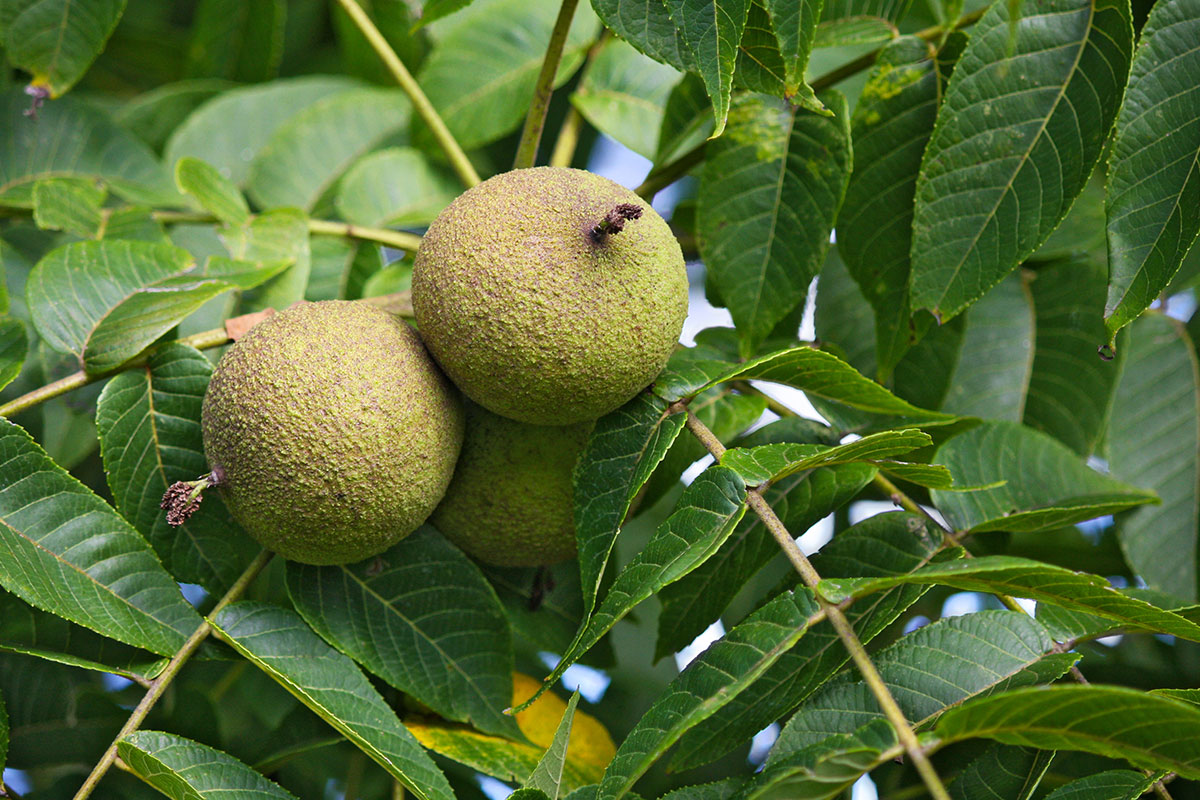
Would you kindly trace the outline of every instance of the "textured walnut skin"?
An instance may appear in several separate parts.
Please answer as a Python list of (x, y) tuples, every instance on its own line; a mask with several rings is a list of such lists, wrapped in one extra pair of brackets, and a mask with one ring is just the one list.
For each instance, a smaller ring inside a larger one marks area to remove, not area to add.
[[(465, 192), (440, 214), (423, 239), (415, 260), (412, 290), (414, 310), (423, 339), (440, 365), (466, 395), (495, 413), (536, 425), (563, 425), (596, 419), (623, 404), (657, 377), (676, 343), (687, 311), (687, 279), (681, 250), (665, 221), (641, 197), (606, 179), (578, 169), (541, 167), (502, 173)], [(621, 231), (597, 238), (591, 233), (622, 203), (642, 208), (640, 218), (625, 217)]]
[(572, 474), (578, 457), (585, 447), (594, 423), (588, 422), (567, 426), (534, 426), (496, 415), (468, 401), (466, 405), (466, 434), (454, 477), (430, 521), (448, 538), (477, 560), (499, 566), (535, 566), (555, 564), (576, 555)]
[(461, 398), (429, 357), (415, 332), (402, 321), (380, 309), (360, 303), (325, 301), (301, 304), (267, 318), (231, 347), (218, 364), (202, 405), (203, 444), (210, 467), (224, 473), (219, 489), (233, 516), (260, 544), (291, 560), (320, 565), (358, 561), (385, 550), (420, 525), (437, 505), (452, 475), (464, 432)]

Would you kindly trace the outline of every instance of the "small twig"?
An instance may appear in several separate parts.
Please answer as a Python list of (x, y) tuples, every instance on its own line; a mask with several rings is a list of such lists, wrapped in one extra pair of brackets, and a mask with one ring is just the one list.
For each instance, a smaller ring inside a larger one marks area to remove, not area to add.
[(560, 129), (548, 164), (553, 167), (569, 167), (573, 161), (583, 124), (583, 117), (575, 107), (571, 106), (568, 110)]
[(437, 142), (465, 186), (469, 188), (479, 183), (480, 179), (469, 159), (421, 88), (382, 34), (356, 0), (337, 0), (367, 40), (409, 98), (415, 111), (428, 126)]
[(531, 167), (536, 163), (537, 153), (545, 123), (556, 78), (569, 30), (578, 4), (578, 0), (563, 0), (548, 44), (530, 108), (527, 115), (513, 165), (514, 170)]
[(684, 176), (703, 161), (707, 144), (706, 140), (676, 159), (652, 170), (640, 186), (635, 189), (635, 193), (647, 200), (651, 200), (660, 191)]
[[(151, 683), (151, 687), (134, 710), (74, 797), (74, 800), (83, 800), (91, 794), (116, 759), (118, 743), (138, 728), (155, 704), (186, 662), (212, 630), (210, 623), (206, 617), (200, 625), (173, 656), (165, 669)], [(210, 616), (214, 616), (231, 603), (237, 600), (270, 560), (273, 554), (263, 549), (210, 612)]]
[[(354, 225), (349, 223), (329, 220), (309, 219), (307, 223), (310, 233), (339, 236), (378, 243), (399, 249), (415, 252), (420, 245), (421, 236), (408, 232), (365, 226)], [(164, 211), (154, 211), (151, 216), (157, 221), (168, 224), (207, 224), (219, 222), (216, 217), (210, 214), (194, 212)]]

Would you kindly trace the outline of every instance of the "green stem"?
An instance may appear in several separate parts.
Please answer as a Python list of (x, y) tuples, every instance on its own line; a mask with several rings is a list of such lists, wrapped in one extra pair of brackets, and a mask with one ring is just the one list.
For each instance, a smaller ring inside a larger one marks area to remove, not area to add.
[[(210, 622), (206, 618), (174, 655), (164, 670), (151, 683), (150, 687), (74, 797), (74, 800), (83, 800), (91, 794), (116, 759), (118, 743), (127, 736), (137, 730), (155, 704), (186, 662), (212, 630)], [(231, 603), (237, 600), (270, 560), (273, 554), (263, 549), (220, 600), (209, 615), (214, 616)]]
[(480, 179), (469, 159), (417, 82), (367, 14), (355, 0), (337, 0), (384, 63), (401, 88), (405, 91), (417, 113), (430, 129), (435, 139), (465, 186), (469, 188), (479, 183)]
[(562, 125), (559, 130), (549, 163), (552, 167), (569, 167), (572, 163), (580, 136), (583, 120), (582, 116), (573, 105), (568, 111)]
[(537, 81), (532, 103), (529, 109), (513, 165), (515, 170), (534, 166), (553, 91), (553, 87), (570, 27), (578, 4), (578, 0), (563, 0), (550, 39)]
[[(835, 604), (830, 603), (815, 591), (820, 577), (777, 515), (763, 497), (760, 488), (751, 488), (747, 494), (747, 503), (771, 533), (806, 585), (813, 590), (818, 603), (845, 646), (868, 687), (896, 732), (899, 741), (909, 756), (934, 800), (951, 800), (948, 792), (920, 744), (914, 732), (842, 610)], [(715, 435), (692, 413), (688, 410), (685, 425), (718, 461), (725, 449)]]
[[(309, 233), (340, 236), (379, 243), (399, 249), (414, 251), (419, 247), (421, 237), (416, 234), (382, 228), (354, 225), (346, 222), (312, 219), (307, 222)], [(180, 224), (193, 223), (208, 224), (218, 222), (217, 218), (210, 214), (196, 212), (156, 211), (151, 214), (155, 220), (168, 224)]]

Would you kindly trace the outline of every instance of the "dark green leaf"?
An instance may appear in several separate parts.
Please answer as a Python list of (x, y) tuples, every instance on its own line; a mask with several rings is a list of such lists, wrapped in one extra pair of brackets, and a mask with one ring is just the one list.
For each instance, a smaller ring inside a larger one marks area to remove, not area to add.
[(814, 45), (814, 41), (823, 4), (822, 0), (763, 0), (770, 17), (773, 30), (783, 59), (785, 71), (785, 94), (793, 104), (805, 105), (812, 110), (819, 110), (821, 105), (806, 82), (805, 77), (810, 53)]
[(1064, 785), (1047, 795), (1046, 800), (1135, 800), (1147, 792), (1155, 779), (1141, 773), (1124, 770), (1111, 770), (1078, 779)]
[(879, 578), (823, 579), (818, 590), (834, 603), (851, 596), (861, 597), (878, 590), (904, 584), (937, 584), (965, 590), (1025, 597), (1071, 610), (1100, 616), (1142, 629), (1169, 634), (1195, 641), (1200, 640), (1200, 626), (1178, 615), (1117, 591), (1104, 578), (1026, 559), (1004, 556), (985, 556), (930, 565), (909, 574)]
[(735, 75), (735, 85), (739, 88), (784, 99), (786, 93), (786, 68), (769, 14), (763, 0), (751, 0), (745, 28), (741, 39)]
[(1171, 281), (1200, 230), (1200, 89), (1195, 77), (1200, 71), (1200, 53), (1193, 44), (1200, 38), (1200, 4), (1194, 0), (1164, 0), (1155, 4), (1142, 31), (1117, 127), (1108, 176), (1107, 212), (1110, 265), (1110, 283), (1104, 318), (1111, 336), (1147, 308)]
[(288, 562), (288, 592), (296, 609), (324, 639), (400, 690), (411, 695), (445, 718), (472, 723), (479, 730), (520, 739), (514, 718), (500, 713), (511, 704), (513, 660), (508, 624), (496, 595), (473, 562), (431, 527), (422, 527), (376, 558), (355, 564), (321, 567)]
[(24, 325), (21, 321), (13, 317), (5, 316), (0, 316), (0, 389), (2, 389), (18, 376), (26, 358), (28, 343)]
[(620, 526), (635, 495), (650, 476), (684, 426), (685, 414), (670, 412), (667, 403), (648, 393), (642, 393), (598, 421), (575, 469), (575, 521), (585, 616), (594, 608), (600, 585)]
[(172, 655), (201, 623), (141, 536), (97, 496), (54, 463), (26, 432), (7, 420), (0, 420), (0, 569), (0, 581), (4, 588), (31, 604), (123, 642), (164, 655)]
[(908, 290), (914, 195), (922, 154), (933, 130), (941, 87), (929, 44), (915, 37), (904, 37), (882, 48), (851, 119), (855, 161), (838, 224), (838, 247), (847, 268), (875, 312), (876, 355), (882, 377), (887, 375), (928, 324), (924, 317), (920, 328), (913, 328)]
[(93, 180), (77, 178), (54, 178), (41, 180), (34, 184), (33, 199), (34, 219), (39, 228), (65, 231), (83, 238), (99, 238), (104, 220), (101, 208), (107, 195), (105, 188)]
[(944, 464), (963, 486), (1001, 485), (970, 492), (933, 492), (934, 503), (956, 530), (1029, 532), (1052, 529), (1157, 501), (1154, 494), (1117, 481), (1088, 467), (1083, 460), (1051, 437), (1016, 423), (999, 421), (985, 423), (952, 439), (939, 449), (934, 463)]
[(988, 748), (983, 755), (973, 760), (956, 778), (950, 789), (952, 800), (991, 800), (998, 797), (1014, 800), (1029, 800), (1037, 789), (1056, 752), (996, 744)]
[[(9, 741), (9, 723), (7, 711), (2, 696), (0, 696), (0, 774), (2, 774), (5, 766), (7, 756)], [(2, 781), (0, 781), (0, 788), (2, 788)]]
[(120, 195), (132, 201), (156, 205), (172, 205), (180, 200), (168, 176), (149, 149), (132, 135), (119, 127), (100, 111), (69, 98), (61, 99), (40, 108), (36, 122), (22, 113), (29, 108), (29, 98), (18, 89), (0, 93), (0, 193), (0, 205), (31, 208), (33, 185), (42, 178), (72, 176), (102, 179)]
[(664, 107), (680, 75), (675, 69), (652, 61), (621, 40), (609, 39), (594, 57), (579, 86), (571, 96), (571, 102), (592, 126), (648, 159), (654, 158), (664, 117)]
[(339, 731), (421, 800), (454, 797), (445, 777), (351, 660), (326, 644), (293, 612), (263, 603), (241, 602), (227, 607), (212, 620), (214, 627), (236, 649)]
[(1114, 476), (1157, 491), (1162, 505), (1147, 506), (1119, 516), (1116, 523), (1121, 544), (1131, 567), (1153, 588), (1193, 601), (1197, 596), (1196, 538), (1200, 519), (1198, 500), (1200, 481), (1200, 455), (1197, 451), (1197, 440), (1200, 435), (1200, 382), (1194, 345), (1181, 324), (1161, 314), (1147, 314), (1134, 323), (1124, 346), (1122, 373), (1116, 391), (1108, 433), (1109, 465)]
[(835, 114), (828, 118), (807, 110), (796, 110), (784, 101), (756, 95), (739, 97), (730, 109), (728, 130), (708, 147), (698, 198), (699, 244), (709, 275), (738, 327), (743, 355), (750, 355), (787, 314), (803, 301), (809, 284), (821, 267), (850, 170), (851, 159), (848, 116), (844, 98), (835, 92), (823, 97)]
[(233, 225), (245, 224), (249, 220), (250, 212), (247, 204), (239, 189), (211, 165), (192, 157), (183, 157), (177, 162), (175, 168), (175, 179), (180, 191), (193, 196), (202, 208), (216, 216), (220, 221)]
[(739, 44), (745, 27), (750, 0), (665, 0), (670, 18), (678, 30), (683, 43), (693, 56), (695, 65), (689, 64), (690, 71), (697, 72), (703, 80), (713, 106), (715, 124), (714, 136), (719, 137), (725, 129), (726, 119), (730, 112), (730, 97)]
[(376, 227), (388, 225), (404, 226), (427, 225), (459, 193), (460, 187), (453, 175), (434, 165), (416, 149), (404, 147), (391, 148), (370, 154), (356, 162), (338, 184), (337, 208), (340, 216), (352, 224)]
[[(567, 649), (582, 624), (583, 605), (578, 564), (571, 560), (547, 567), (515, 568), (504, 568), (481, 565), (484, 573), (501, 601), (514, 635), (523, 639), (539, 651), (561, 653)], [(553, 590), (546, 592), (540, 587), (553, 585)]]
[(276, 74), (283, 51), (284, 31), (287, 8), (285, 0), (259, 0), (247, 3), (240, 0), (200, 0), (192, 20), (191, 35), (183, 71), (187, 77), (218, 77), (247, 82), (267, 81)]
[(1078, 750), (1129, 761), (1142, 768), (1171, 770), (1183, 777), (1200, 778), (1200, 750), (1194, 746), (1200, 735), (1200, 708), (1127, 688), (1112, 686), (1061, 685), (1020, 689), (971, 701), (942, 715), (934, 732), (943, 744), (968, 738), (985, 737), (1010, 744), (1047, 749)]
[(135, 774), (173, 800), (193, 800), (219, 797), (223, 800), (255, 800), (259, 798), (294, 799), (293, 795), (226, 753), (170, 733), (142, 730), (131, 733), (117, 743), (118, 755)]
[(508, 796), (508, 800), (554, 800), (553, 796), (548, 795), (540, 789), (526, 787), (517, 790)]
[(726, 451), (720, 461), (721, 465), (735, 470), (747, 484), (753, 486), (776, 481), (798, 472), (845, 463), (864, 462), (875, 464), (879, 460), (930, 445), (933, 439), (916, 428), (872, 434), (843, 445), (828, 447), (822, 445), (791, 443), (770, 444), (749, 448), (734, 448)]
[(739, 796), (737, 800), (822, 800), (842, 796), (860, 777), (886, 761), (903, 754), (903, 747), (897, 744), (894, 731), (888, 723), (876, 720), (851, 734), (837, 735), (764, 768)]
[[(662, 63), (672, 66), (683, 73), (697, 68), (696, 58), (683, 40), (681, 32), (671, 19), (666, 0), (646, 0), (640, 3), (629, 0), (596, 0), (593, 4), (596, 13), (607, 27), (623, 40), (628, 42), (641, 52)], [(704, 88), (703, 83), (697, 76), (696, 80), (703, 96)], [(705, 117), (712, 118), (705, 108)]]
[(52, 97), (60, 97), (77, 82), (104, 48), (125, 8), (126, 0), (95, 0), (86, 4), (78, 4), (68, 0), (7, 0), (0, 8), (0, 33), (9, 63), (32, 74), (31, 85), (48, 90)]
[(793, 592), (785, 592), (758, 609), (689, 664), (643, 716), (619, 748), (600, 785), (596, 800), (616, 800), (626, 794), (637, 780), (686, 732), (721, 708), (759, 677), (800, 641), (820, 611), (815, 598), (808, 589), (800, 588)]
[(107, 383), (97, 405), (97, 423), (106, 473), (118, 509), (148, 540), (173, 576), (182, 581), (201, 584), (217, 596), (229, 588), (258, 552), (258, 546), (236, 525), (217, 492), (208, 492), (201, 508), (179, 527), (168, 525), (159, 504), (168, 487), (176, 481), (193, 480), (208, 472), (201, 435), (200, 408), (213, 369), (209, 360), (193, 348), (173, 343), (154, 350), (144, 369), (126, 371)]
[(951, 77), (936, 126), (925, 153), (917, 186), (912, 249), (912, 302), (915, 309), (928, 309), (943, 321), (955, 316), (1037, 249), (1059, 223), (1088, 180), (1115, 119), (1131, 57), (1132, 33), (1128, 5), (1114, 0), (1025, 0), (993, 4), (971, 31), (970, 40)]
[(702, 81), (696, 75), (688, 73), (675, 85), (666, 101), (662, 119), (662, 125), (658, 135), (656, 154), (653, 159), (656, 163), (663, 164), (676, 158), (705, 142), (713, 130), (714, 124)]
[[(747, 689), (683, 737), (671, 762), (672, 769), (683, 769), (712, 761), (751, 738), (758, 731), (789, 713), (831, 677), (849, 660), (849, 655), (833, 627), (824, 621), (808, 632), (799, 643)], [(903, 574), (927, 562), (941, 546), (941, 535), (920, 516), (899, 512), (873, 516), (836, 536), (813, 560), (814, 567), (823, 575), (870, 576)], [(908, 588), (855, 603), (846, 613), (859, 638), (866, 644), (922, 596), (925, 590)]]
[(563, 773), (565, 767), (568, 743), (570, 738), (574, 716), (580, 693), (575, 691), (568, 702), (551, 744), (533, 772), (525, 782), (526, 789), (519, 790), (526, 792), (537, 791), (550, 800), (556, 800), (562, 790)]

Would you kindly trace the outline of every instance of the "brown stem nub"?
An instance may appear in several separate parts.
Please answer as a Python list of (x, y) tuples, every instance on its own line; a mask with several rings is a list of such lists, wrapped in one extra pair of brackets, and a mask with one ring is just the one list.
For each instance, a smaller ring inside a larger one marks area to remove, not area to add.
[(618, 234), (624, 229), (626, 222), (638, 219), (644, 214), (641, 206), (629, 203), (621, 203), (608, 212), (605, 216), (590, 232), (591, 239), (598, 244), (603, 242), (608, 236)]
[(194, 481), (178, 481), (172, 484), (163, 495), (160, 508), (167, 511), (166, 520), (169, 525), (177, 527), (185, 523), (198, 509), (203, 499), (202, 493), (205, 489), (220, 485), (222, 472), (215, 468), (212, 472)]

